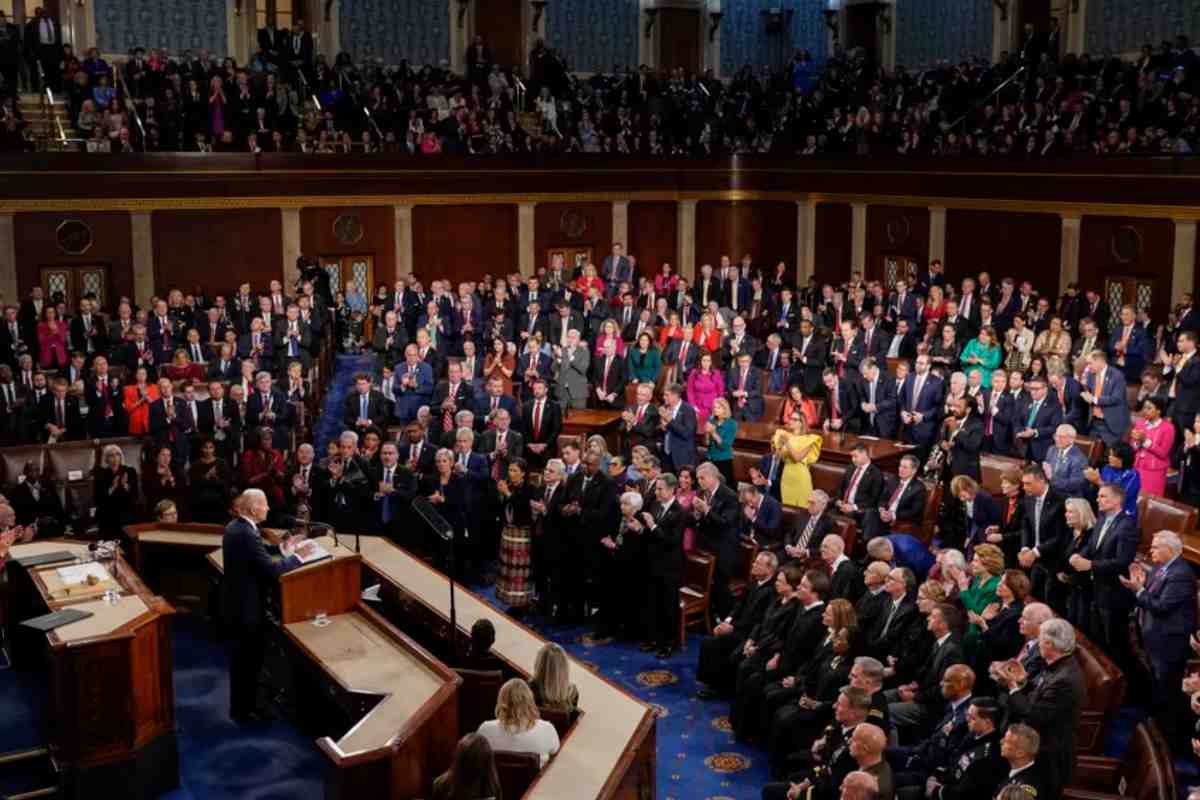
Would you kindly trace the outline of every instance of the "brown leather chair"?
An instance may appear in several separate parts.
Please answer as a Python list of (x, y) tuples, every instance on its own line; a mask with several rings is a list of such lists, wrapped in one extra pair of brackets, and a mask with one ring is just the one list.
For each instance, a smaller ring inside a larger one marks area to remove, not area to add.
[(772, 422), (777, 423), (781, 422), (782, 412), (785, 401), (785, 396), (776, 394), (764, 394), (764, 413), (762, 419), (763, 422)]
[(103, 444), (115, 444), (122, 449), (125, 465), (133, 467), (138, 470), (140, 475), (142, 465), (146, 456), (147, 440), (140, 437), (130, 437), (105, 441)]
[(555, 728), (556, 732), (561, 740), (565, 738), (569, 729), (573, 726), (575, 722), (581, 713), (578, 709), (569, 711), (538, 706), (541, 718), (551, 723)]
[(1098, 466), (1101, 462), (1106, 448), (1102, 439), (1083, 436), (1076, 436), (1075, 443), (1088, 459), (1088, 463), (1093, 466)]
[(737, 570), (730, 582), (730, 588), (733, 595), (739, 598), (743, 593), (750, 580), (751, 567), (760, 550), (758, 544), (742, 537), (739, 541), (739, 560)]
[(922, 479), (926, 486), (927, 496), (923, 517), (919, 526), (909, 522), (898, 521), (891, 524), (891, 529), (896, 532), (911, 535), (927, 545), (931, 542), (938, 518), (941, 500), (942, 484)]
[(1086, 694), (1077, 731), (1076, 752), (1103, 756), (1105, 738), (1110, 722), (1118, 711), (1123, 700), (1126, 687), (1126, 678), (1119, 668), (1098, 645), (1077, 630), (1077, 657), (1084, 679)]
[(81, 442), (67, 442), (47, 447), (46, 453), (48, 477), (57, 482), (73, 482), (90, 480), (97, 463), (97, 447), (95, 441), (89, 440)]
[(684, 581), (679, 591), (680, 620), (679, 627), (679, 644), (682, 648), (686, 642), (686, 630), (689, 625), (699, 622), (703, 623), (703, 629), (706, 634), (713, 629), (710, 600), (716, 561), (714, 555), (698, 550), (694, 550), (686, 554)]
[(1135, 411), (1138, 408), (1137, 399), (1141, 389), (1140, 383), (1127, 383), (1127, 403), (1130, 409)]
[(740, 482), (751, 483), (750, 469), (757, 466), (762, 457), (762, 454), (741, 450), (734, 450), (734, 475), (736, 480)]
[(4, 486), (15, 486), (23, 472), (26, 463), (31, 461), (44, 471), (45, 467), (45, 455), (46, 445), (37, 444), (21, 445), (0, 449), (0, 460), (3, 464)]
[(838, 497), (838, 489), (845, 470), (845, 466), (818, 461), (810, 466), (813, 488), (823, 490), (835, 501)]
[(1196, 507), (1180, 502), (1143, 493), (1139, 494), (1137, 506), (1140, 536), (1139, 551), (1148, 551), (1154, 533), (1165, 530), (1175, 532), (1185, 539), (1197, 528), (1198, 512)]
[(1072, 785), (1066, 788), (1063, 795), (1065, 800), (1115, 800), (1120, 797), (1129, 800), (1175, 800), (1177, 796), (1173, 758), (1165, 740), (1154, 721), (1143, 721), (1136, 726), (1129, 747), (1121, 759), (1100, 756), (1080, 755), (1077, 760)]
[(636, 396), (638, 384), (632, 382), (627, 384), (624, 391), (625, 405), (628, 406), (635, 406), (637, 403), (637, 396)]
[(557, 452), (561, 453), (563, 446), (569, 443), (573, 443), (579, 446), (582, 452), (584, 445), (584, 440), (582, 436), (574, 434), (560, 434), (557, 440)]
[(459, 731), (473, 732), (484, 722), (495, 718), (495, 709), (499, 691), (505, 678), (500, 670), (479, 670), (456, 668), (456, 672), (463, 680), (458, 693)]
[(1024, 463), (1020, 458), (985, 453), (980, 456), (982, 479), (982, 487), (996, 499), (1002, 498), (1001, 479), (1005, 473), (1013, 469), (1020, 470)]
[(524, 796), (538, 776), (541, 768), (540, 756), (535, 753), (519, 753), (507, 751), (494, 751), (494, 759), (501, 787), (501, 793), (504, 798), (519, 798)]

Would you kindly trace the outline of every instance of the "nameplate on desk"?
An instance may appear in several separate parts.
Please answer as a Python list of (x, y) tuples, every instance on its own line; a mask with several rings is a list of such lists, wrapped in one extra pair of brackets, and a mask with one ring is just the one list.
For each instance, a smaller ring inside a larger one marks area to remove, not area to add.
[(23, 621), (21, 625), (43, 632), (47, 632), (68, 624), (92, 617), (93, 613), (76, 609), (63, 609)]
[(26, 568), (30, 568), (64, 561), (76, 559), (76, 554), (69, 551), (55, 551), (16, 559), (16, 563)]

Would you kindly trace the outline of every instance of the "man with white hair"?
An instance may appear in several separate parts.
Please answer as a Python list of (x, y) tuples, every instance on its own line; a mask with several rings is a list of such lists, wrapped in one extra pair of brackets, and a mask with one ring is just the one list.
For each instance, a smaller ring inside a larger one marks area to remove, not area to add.
[(1053, 490), (1067, 496), (1082, 496), (1088, 484), (1083, 472), (1088, 466), (1087, 458), (1075, 444), (1076, 430), (1071, 424), (1061, 424), (1056, 429), (1054, 435), (1054, 445), (1047, 450), (1042, 466)]
[(1181, 558), (1183, 548), (1181, 538), (1172, 531), (1160, 531), (1153, 536), (1150, 553), (1155, 568), (1149, 572), (1136, 560), (1129, 566), (1129, 578), (1121, 576), (1120, 581), (1124, 587), (1134, 593), (1141, 638), (1151, 665), (1153, 709), (1168, 736), (1177, 729), (1176, 709), (1182, 706), (1177, 701), (1189, 654), (1188, 640), (1197, 629), (1196, 601), (1197, 585), (1192, 567)]
[(793, 530), (784, 538), (781, 556), (784, 560), (795, 559), (805, 562), (816, 559), (819, 555), (820, 544), (833, 529), (833, 521), (831, 516), (825, 513), (830, 501), (829, 495), (822, 490), (814, 489), (810, 494), (806, 508), (796, 512)]
[(280, 546), (268, 545), (263, 541), (259, 527), (266, 519), (270, 511), (266, 495), (261, 490), (249, 489), (234, 501), (235, 519), (225, 527), (222, 545), (224, 572), (221, 588), (222, 615), (233, 645), (230, 663), (230, 717), (239, 725), (267, 720), (268, 715), (257, 708), (257, 686), (263, 660), (267, 625), (266, 598), (281, 574), (302, 564), (296, 554), (305, 555), (311, 544), (302, 542), (294, 547), (291, 539), (285, 538)]
[(831, 597), (848, 599), (852, 604), (856, 601), (863, 587), (858, 566), (845, 555), (845, 542), (839, 534), (831, 533), (824, 537), (820, 546), (820, 556), (828, 569), (832, 586)]
[[(1019, 661), (1011, 661), (997, 671), (997, 683), (1005, 689), (1010, 721), (1025, 723), (1038, 732), (1043, 742), (1044, 765), (1053, 790), (1048, 796), (1057, 797), (1060, 790), (1070, 782), (1075, 760), (1075, 733), (1078, 727), (1085, 690), (1083, 675), (1075, 654), (1076, 644), (1075, 630), (1071, 623), (1061, 618), (1051, 618), (1040, 625), (1038, 646), (1046, 666), (1038, 680), (1031, 681)], [(1195, 604), (1194, 590), (1191, 603)]]
[(719, 618), (726, 616), (732, 604), (732, 596), (729, 586), (730, 579), (736, 570), (738, 555), (738, 522), (740, 511), (737, 495), (733, 489), (723, 484), (719, 469), (710, 462), (705, 462), (696, 467), (696, 477), (699, 484), (699, 491), (692, 505), (699, 542), (708, 551), (716, 554), (717, 561), (713, 579), (712, 598), (713, 607)]

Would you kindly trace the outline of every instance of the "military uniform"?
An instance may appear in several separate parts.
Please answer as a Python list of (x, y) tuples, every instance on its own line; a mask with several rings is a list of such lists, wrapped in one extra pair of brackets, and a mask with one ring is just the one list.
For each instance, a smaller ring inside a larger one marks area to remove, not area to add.
[(997, 730), (980, 738), (971, 737), (963, 743), (956, 758), (948, 769), (934, 776), (941, 782), (933, 794), (933, 800), (976, 800), (993, 796), (1009, 772), (1009, 764), (1000, 754), (1001, 731)]
[(1006, 774), (996, 789), (995, 797), (1006, 787), (1012, 785), (1020, 787), (1030, 794), (1036, 800), (1054, 800), (1051, 791), (1052, 781), (1047, 770), (1040, 761), (1036, 761), (1015, 774)]
[(927, 778), (947, 769), (957, 754), (969, 735), (966, 720), (966, 709), (970, 702), (969, 698), (964, 698), (957, 707), (950, 708), (936, 726), (930, 736), (911, 752), (896, 778), (896, 786), (924, 786)]
[(807, 779), (811, 784), (809, 790), (801, 795), (808, 800), (833, 800), (837, 797), (842, 780), (851, 772), (858, 769), (857, 763), (851, 755), (849, 749), (849, 741), (856, 726), (846, 728), (835, 722), (825, 728), (824, 735), (825, 743), (821, 751), (819, 762), (809, 770), (791, 775), (787, 781), (767, 783), (762, 790), (762, 800), (785, 800), (790, 784)]

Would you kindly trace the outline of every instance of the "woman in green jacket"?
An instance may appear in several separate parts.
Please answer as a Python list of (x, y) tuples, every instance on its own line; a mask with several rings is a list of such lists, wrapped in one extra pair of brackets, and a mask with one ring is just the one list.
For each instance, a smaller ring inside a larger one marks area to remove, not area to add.
[(652, 338), (649, 332), (643, 332), (638, 338), (634, 347), (629, 350), (627, 357), (629, 372), (633, 380), (639, 383), (648, 382), (652, 383), (656, 381), (661, 367), (661, 358), (658, 349), (654, 347)]
[[(997, 589), (1004, 571), (1004, 554), (1000, 548), (992, 544), (983, 543), (975, 546), (973, 557), (968, 566), (970, 575), (960, 574), (953, 576), (960, 586), (959, 598), (966, 612), (982, 615), (988, 606), (998, 602)], [(977, 624), (971, 622), (964, 637), (964, 645), (967, 653), (973, 653), (979, 643), (981, 631)]]
[(981, 384), (983, 388), (990, 389), (992, 372), (1000, 365), (1002, 358), (1002, 353), (993, 328), (985, 325), (980, 331), (976, 338), (967, 343), (960, 355), (960, 361), (962, 369), (969, 379), (972, 372), (982, 371)]

